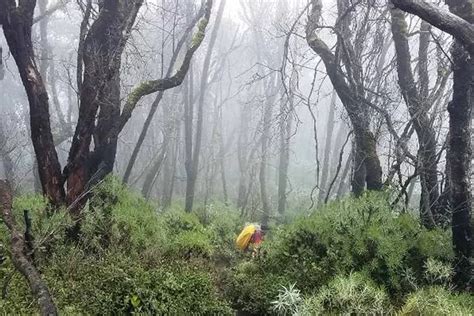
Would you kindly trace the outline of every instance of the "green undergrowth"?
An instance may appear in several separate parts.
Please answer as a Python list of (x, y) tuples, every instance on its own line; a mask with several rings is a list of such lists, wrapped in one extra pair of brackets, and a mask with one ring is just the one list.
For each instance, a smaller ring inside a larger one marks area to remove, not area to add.
[[(231, 315), (237, 311), (252, 315), (383, 314), (415, 315), (434, 314), (473, 314), (474, 308), (468, 295), (452, 291), (453, 257), (449, 231), (423, 229), (416, 217), (389, 206), (386, 194), (367, 194), (358, 199), (350, 198), (328, 204), (309, 214), (301, 215), (285, 224), (272, 225), (259, 258), (251, 258), (236, 251), (233, 242), (245, 222), (234, 207), (216, 203), (196, 210), (191, 214), (183, 212), (181, 204), (173, 204), (165, 211), (125, 187), (112, 176), (95, 189), (93, 197), (84, 209), (79, 241), (72, 242), (66, 238), (67, 228), (73, 224), (65, 211), (49, 213), (44, 199), (37, 196), (18, 196), (14, 202), (14, 213), (23, 230), (23, 210), (28, 209), (33, 222), (33, 234), (35, 238), (35, 262), (48, 285), (62, 315), (110, 315), (114, 314), (173, 315), (203, 314), (208, 315)], [(35, 314), (38, 310), (25, 280), (13, 267), (8, 255), (8, 230), (0, 225), (0, 254), (5, 260), (0, 265), (0, 314)]]
[[(458, 295), (451, 291), (453, 255), (450, 232), (439, 229), (429, 230), (420, 225), (418, 218), (390, 206), (387, 193), (371, 193), (358, 198), (347, 198), (327, 205), (286, 225), (275, 228), (269, 241), (263, 245), (266, 255), (254, 262), (243, 262), (229, 270), (226, 292), (233, 307), (253, 315), (272, 314), (294, 315), (341, 314), (405, 314), (416, 315), (425, 314), (418, 311), (433, 311), (436, 307), (432, 304), (425, 306), (421, 304), (423, 299), (435, 295), (444, 296), (439, 300), (447, 313), (461, 310), (474, 312), (474, 308), (465, 295)], [(438, 289), (433, 295), (433, 285)]]
[[(111, 315), (132, 313), (181, 315), (186, 314), (231, 314), (230, 306), (219, 290), (218, 265), (230, 264), (239, 258), (233, 247), (233, 241), (242, 223), (230, 208), (214, 204), (191, 215), (177, 208), (173, 208), (159, 213), (156, 206), (147, 202), (139, 195), (129, 190), (112, 177), (94, 190), (94, 196), (85, 207), (81, 224), (81, 234), (78, 242), (67, 241), (66, 230), (73, 224), (64, 211), (48, 215), (45, 200), (37, 196), (22, 196), (15, 199), (14, 210), (18, 222), (23, 230), (23, 209), (28, 209), (33, 220), (33, 233), (36, 245), (35, 260), (50, 289), (61, 314)], [(7, 293), (0, 298), (0, 314), (30, 314), (38, 310), (26, 283), (8, 259), (0, 266), (0, 283)], [(8, 258), (8, 232), (2, 224), (0, 252)]]

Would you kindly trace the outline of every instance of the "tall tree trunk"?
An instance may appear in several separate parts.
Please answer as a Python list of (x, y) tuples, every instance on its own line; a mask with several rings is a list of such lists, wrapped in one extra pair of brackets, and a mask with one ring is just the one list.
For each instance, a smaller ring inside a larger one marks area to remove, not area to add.
[(454, 73), (453, 99), (448, 106), (448, 110), (450, 119), (448, 160), (450, 160), (450, 173), (449, 180), (450, 202), (452, 210), (452, 221), (453, 241), (458, 261), (456, 267), (457, 282), (467, 282), (472, 274), (472, 266), (471, 262), (473, 254), (472, 225), (471, 219), (472, 213), (472, 203), (470, 175), (470, 168), (472, 153), (470, 138), (470, 128), (471, 120), (470, 115), (474, 98), (474, 63), (467, 53), (458, 41), (453, 48)]
[(379, 159), (376, 150), (376, 141), (374, 136), (370, 129), (370, 120), (368, 116), (367, 107), (368, 102), (363, 95), (363, 90), (359, 84), (355, 87), (348, 84), (341, 68), (335, 55), (326, 44), (317, 36), (316, 32), (321, 15), (322, 5), (321, 0), (312, 0), (312, 7), (311, 14), (308, 21), (306, 31), (306, 39), (309, 45), (322, 59), (331, 82), (348, 114), (353, 127), (355, 140), (354, 168), (354, 172), (352, 184), (352, 190), (355, 195), (360, 195), (366, 186), (368, 190), (380, 190), (382, 187), (382, 171)]
[(324, 150), (324, 155), (322, 169), (321, 179), (319, 184), (318, 203), (322, 202), (327, 193), (328, 177), (330, 173), (330, 164), (329, 160), (331, 156), (332, 146), (332, 142), (334, 126), (335, 111), (336, 103), (336, 91), (333, 91), (331, 99), (331, 102), (329, 106), (329, 111), (326, 130), (326, 138)]
[[(79, 116), (65, 171), (67, 179), (67, 201), (71, 208), (73, 215), (78, 215), (85, 200), (84, 192), (86, 192), (92, 178), (98, 179), (112, 170), (115, 158), (120, 114), (120, 77), (121, 53), (123, 49), (123, 44), (122, 28), (124, 23), (122, 11), (124, 8), (119, 4), (106, 1), (97, 18), (91, 26), (84, 43), (84, 75), (80, 95), (80, 101)], [(94, 140), (95, 152), (90, 152), (93, 131), (96, 136)], [(99, 118), (96, 130), (96, 116), (99, 111)]]
[(237, 153), (239, 172), (239, 181), (238, 188), (237, 205), (238, 209), (243, 210), (246, 193), (248, 174), (248, 164), (249, 160), (248, 153), (249, 139), (248, 141), (249, 125), (249, 120), (250, 120), (248, 108), (248, 104), (244, 104), (240, 111), (240, 121), (238, 141), (237, 148)]
[(219, 106), (218, 108), (219, 114), (218, 112), (219, 137), (219, 151), (218, 156), (220, 173), (222, 184), (222, 190), (224, 202), (227, 206), (228, 202), (228, 192), (226, 176), (225, 160), (227, 151), (224, 142), (224, 134), (223, 123), (222, 110), (222, 106)]
[(175, 184), (177, 163), (179, 156), (180, 143), (181, 129), (179, 122), (177, 124), (175, 131), (174, 139), (173, 148), (170, 159), (166, 159), (167, 167), (165, 170), (163, 180), (167, 185), (164, 185), (164, 190), (162, 200), (162, 204), (164, 209), (166, 209), (170, 206), (172, 201)]
[(195, 189), (192, 183), (193, 169), (193, 119), (194, 115), (193, 96), (193, 69), (191, 68), (189, 77), (187, 81), (185, 82), (183, 91), (184, 105), (184, 123), (185, 157), (186, 185), (185, 201), (185, 205), (192, 205), (191, 197), (195, 198), (194, 197), (194, 192), (190, 191)]
[[(448, 106), (449, 118), (449, 142), (447, 155), (449, 160), (449, 184), (450, 202), (452, 209), (452, 223), (453, 243), (457, 261), (455, 265), (456, 281), (461, 286), (472, 289), (472, 274), (473, 268), (472, 264), (474, 244), (472, 230), (472, 203), (470, 173), (472, 155), (471, 140), (471, 115), (474, 104), (474, 60), (464, 48), (460, 42), (456, 41), (451, 52), (453, 63), (453, 97)], [(447, 0), (451, 12), (461, 17), (472, 24), (474, 20), (474, 8), (472, 2), (467, 0)]]
[(259, 172), (260, 192), (262, 204), (262, 225), (268, 225), (269, 220), (270, 216), (270, 204), (267, 189), (267, 172), (268, 156), (270, 136), (272, 116), (273, 110), (273, 98), (268, 96), (268, 91), (267, 93), (263, 114), (262, 130), (261, 141), (261, 147), (260, 168)]
[(4, 72), (5, 74), (3, 59), (3, 50), (1, 46), (0, 47), (0, 80), (3, 80), (4, 78)]
[(15, 187), (15, 169), (13, 161), (11, 155), (11, 150), (8, 143), (8, 138), (3, 126), (0, 123), (0, 162), (2, 163), (5, 177), (11, 187)]
[(287, 194), (288, 174), (290, 158), (290, 142), (292, 130), (293, 110), (293, 95), (290, 95), (287, 101), (281, 103), (279, 128), (280, 132), (280, 145), (278, 177), (278, 213), (281, 217), (285, 212), (287, 204)]
[(403, 11), (396, 9), (391, 9), (392, 23), (392, 32), (396, 50), (397, 66), (400, 87), (417, 135), (419, 148), (417, 169), (420, 176), (422, 191), (420, 202), (420, 213), (423, 224), (428, 228), (440, 223), (442, 219), (438, 209), (439, 199), (438, 172), (437, 165), (436, 134), (427, 112), (429, 104), (425, 104), (428, 99), (428, 88), (427, 55), (429, 30), (426, 23), (422, 23), (420, 39), (420, 53), (419, 58), (420, 80), (419, 79), (420, 86), (418, 90), (413, 75), (411, 65), (411, 57), (408, 39), (408, 28)]
[(191, 172), (187, 172), (187, 184), (185, 202), (185, 212), (192, 212), (195, 194), (195, 190), (198, 173), (203, 131), (205, 97), (207, 92), (209, 72), (211, 64), (212, 55), (218, 32), (222, 18), (226, 0), (221, 0), (217, 13), (214, 27), (211, 33), (209, 42), (204, 60), (203, 68), (201, 76), (199, 91), (198, 107), (195, 137), (192, 152), (192, 161), (187, 169)]

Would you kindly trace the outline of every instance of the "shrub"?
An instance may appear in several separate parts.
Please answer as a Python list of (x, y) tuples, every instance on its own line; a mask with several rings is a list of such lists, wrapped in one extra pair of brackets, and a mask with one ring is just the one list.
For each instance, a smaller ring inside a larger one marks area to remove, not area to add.
[(172, 235), (176, 235), (182, 232), (202, 229), (203, 225), (200, 222), (198, 217), (193, 213), (187, 213), (183, 211), (170, 211), (163, 214), (164, 226), (168, 232)]
[(474, 302), (469, 294), (454, 294), (445, 288), (438, 286), (433, 286), (431, 287), (423, 288), (409, 295), (404, 305), (398, 315), (472, 315), (474, 312)]
[[(328, 283), (331, 278), (338, 274), (347, 274), (354, 270), (364, 272), (379, 285), (386, 287), (390, 293), (399, 296), (426, 282), (424, 277), (425, 263), (428, 258), (435, 258), (449, 264), (452, 257), (452, 253), (449, 233), (441, 230), (428, 231), (420, 225), (418, 220), (409, 214), (401, 214), (395, 209), (391, 208), (385, 194), (372, 193), (357, 199), (352, 198), (329, 204), (311, 215), (300, 219), (276, 233), (275, 240), (264, 246), (269, 254), (265, 267), (274, 273), (283, 274), (298, 285), (303, 292), (311, 292)], [(437, 247), (433, 247), (431, 242), (436, 242)]]
[(208, 258), (212, 255), (213, 251), (213, 247), (211, 243), (210, 238), (204, 233), (200, 231), (193, 230), (191, 231), (185, 231), (180, 233), (176, 236), (169, 242), (167, 254), (169, 255), (188, 258), (191, 257), (203, 257)]
[(360, 273), (353, 273), (347, 276), (338, 275), (326, 286), (323, 287), (317, 294), (306, 299), (301, 308), (301, 315), (330, 314), (365, 315), (386, 314), (390, 312), (388, 296), (382, 289), (376, 286), (371, 279)]
[[(179, 264), (170, 265), (164, 264), (155, 268), (143, 267), (139, 261), (120, 253), (109, 253), (95, 258), (87, 255), (79, 248), (64, 248), (64, 250), (55, 254), (51, 259), (47, 267), (42, 268), (43, 276), (48, 284), (59, 310), (63, 314), (79, 314), (102, 315), (128, 314), (133, 313), (178, 315), (199, 314), (209, 314), (230, 315), (230, 309), (226, 302), (218, 294), (211, 274), (202, 269)], [(7, 314), (31, 314), (36, 311), (35, 306), (31, 306), (32, 299), (25, 281), (20, 275), (16, 274), (10, 285), (12, 291), (6, 300), (0, 300), (0, 305)]]

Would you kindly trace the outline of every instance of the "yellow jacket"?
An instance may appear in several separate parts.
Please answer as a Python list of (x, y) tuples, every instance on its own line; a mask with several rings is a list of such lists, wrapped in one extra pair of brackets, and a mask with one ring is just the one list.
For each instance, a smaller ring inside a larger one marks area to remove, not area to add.
[(236, 240), (236, 244), (239, 249), (244, 250), (247, 248), (251, 240), (252, 236), (256, 231), (258, 227), (254, 224), (250, 224), (250, 225), (245, 226), (241, 233), (239, 235)]

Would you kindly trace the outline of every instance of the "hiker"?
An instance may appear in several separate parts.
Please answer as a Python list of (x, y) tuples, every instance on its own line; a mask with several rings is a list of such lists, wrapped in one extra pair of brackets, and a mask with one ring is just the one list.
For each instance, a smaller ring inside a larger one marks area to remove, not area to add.
[(245, 252), (252, 251), (252, 256), (254, 257), (259, 255), (260, 250), (260, 246), (263, 241), (265, 233), (266, 227), (258, 224), (247, 224), (239, 235), (236, 240), (236, 244), (239, 249)]

